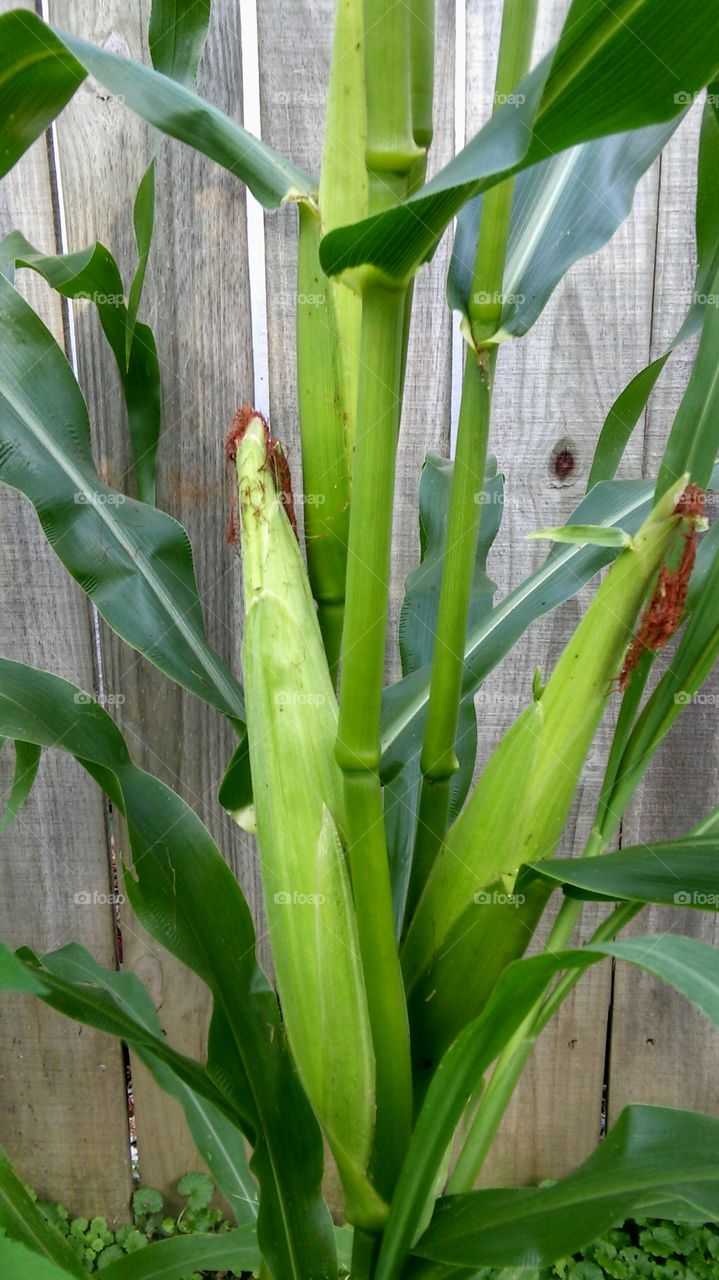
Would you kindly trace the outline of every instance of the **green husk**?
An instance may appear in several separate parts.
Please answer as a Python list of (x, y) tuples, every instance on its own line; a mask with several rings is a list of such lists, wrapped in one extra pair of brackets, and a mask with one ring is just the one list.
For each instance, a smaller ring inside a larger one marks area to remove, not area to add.
[(439, 952), (452, 927), (482, 889), (502, 877), (509, 889), (520, 864), (552, 855), (564, 828), (583, 764), (618, 674), (641, 606), (683, 518), (674, 509), (688, 477), (684, 477), (661, 499), (627, 548), (619, 555), (565, 650), (544, 690), (535, 687), (533, 701), (513, 724), (492, 755), (465, 810), (450, 829), (429, 878), (408, 933), (403, 953), (403, 967), (408, 993), (431, 968), (433, 955)]
[(334, 758), (338, 710), (306, 572), (275, 473), (273, 449), (263, 419), (253, 415), (236, 447), (245, 605), (243, 657), (248, 726), (263, 893), (279, 994), (287, 1033), (303, 1084), (327, 1137), (344, 1183), (349, 1219), (374, 1225), (384, 1208), (365, 1177), (374, 1129), (374, 1062), (350, 884), (339, 833), (343, 811), (341, 775)]

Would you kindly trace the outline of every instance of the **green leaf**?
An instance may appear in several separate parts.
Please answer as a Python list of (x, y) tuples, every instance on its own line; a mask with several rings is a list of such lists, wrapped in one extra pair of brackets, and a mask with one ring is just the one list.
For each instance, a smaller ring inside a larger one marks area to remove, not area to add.
[[(60, 1232), (48, 1223), (12, 1167), (4, 1151), (0, 1147), (0, 1226), (12, 1239), (55, 1265), (64, 1272), (76, 1277), (84, 1277), (86, 1273), (81, 1263)], [(4, 1245), (4, 1241), (0, 1239), (0, 1246)]]
[[(552, 157), (519, 175), (515, 185), (508, 245), (500, 302), (501, 314), (493, 341), (522, 336), (533, 326), (562, 278), (576, 262), (603, 247), (630, 213), (637, 184), (680, 124), (680, 120), (589, 142)], [(447, 283), (448, 305), (468, 316), (483, 197), (477, 196), (460, 210)]]
[(653, 842), (592, 858), (578, 859), (556, 859), (541, 863), (529, 864), (517, 885), (517, 892), (521, 891), (526, 877), (527, 881), (536, 875), (562, 886), (570, 896), (656, 903), (707, 910), (719, 910), (719, 842), (715, 836), (696, 839), (688, 836), (675, 841)]
[(179, 684), (235, 720), (242, 720), (245, 708), (239, 684), (206, 642), (190, 547), (185, 530), (168, 515), (118, 493), (100, 480), (92, 458), (89, 420), (84, 399), (60, 348), (37, 316), (0, 275), (0, 324), (4, 330), (0, 354), (0, 480), (22, 491), (34, 505), (48, 540), (71, 575), (80, 583), (111, 628)]
[(60, 1266), (46, 1257), (33, 1251), (24, 1244), (0, 1236), (0, 1269), (5, 1280), (77, 1280), (78, 1276), (85, 1278), (88, 1272), (81, 1265), (78, 1271), (77, 1258), (73, 1255), (74, 1268)]
[(206, 1234), (199, 1233), (179, 1236), (168, 1240), (152, 1242), (148, 1248), (130, 1254), (103, 1269), (104, 1280), (184, 1280), (194, 1269), (213, 1273), (228, 1271), (239, 1273), (259, 1270), (260, 1261), (255, 1226), (248, 1224), (229, 1232)]
[(0, 104), (4, 125), (1, 174), (7, 172), (60, 111), (89, 72), (138, 115), (165, 134), (184, 142), (212, 159), (243, 181), (266, 208), (275, 209), (286, 200), (311, 196), (315, 185), (310, 177), (187, 88), (163, 74), (53, 29), (27, 10), (15, 10), (0, 17)]
[(700, 342), (689, 382), (672, 426), (661, 463), (657, 483), (657, 497), (665, 492), (672, 482), (674, 476), (688, 472), (692, 481), (704, 489), (708, 485), (719, 449), (719, 370), (717, 366), (716, 354), (719, 341), (719, 271), (711, 284), (704, 310), (704, 320)]
[(620, 549), (631, 544), (631, 536), (622, 529), (614, 527), (609, 528), (593, 525), (571, 525), (552, 527), (530, 533), (526, 535), (528, 539), (548, 539), (555, 542), (576, 544), (581, 546), (590, 545)]
[(118, 266), (109, 251), (99, 241), (85, 251), (59, 256), (47, 256), (36, 250), (19, 231), (14, 231), (0, 243), (0, 271), (5, 263), (34, 270), (62, 295), (77, 301), (88, 301), (95, 305), (105, 335), (115, 358), (126, 405), (138, 496), (141, 502), (154, 503), (156, 461), (161, 423), (161, 388), (160, 369), (154, 336), (149, 326), (131, 323), (124, 297), (124, 288)]
[(0, 17), (0, 102), (0, 177), (4, 176), (61, 111), (86, 77), (86, 72), (68, 50), (49, 28), (44, 28), (42, 42), (37, 37), (38, 20), (31, 11), (17, 9)]
[[(534, 621), (576, 594), (587, 581), (614, 558), (615, 548), (569, 545), (553, 547), (541, 568), (527, 578), (491, 611), (468, 628), (465, 652), (464, 698), (474, 694), (488, 675)], [(383, 706), (382, 735), (384, 781), (391, 779), (407, 760), (421, 751), (429, 692), (430, 667), (425, 665), (386, 690)], [(598, 485), (582, 501), (572, 514), (567, 527), (573, 524), (623, 528), (631, 535), (636, 532), (651, 508), (652, 483), (647, 481), (621, 481)]]
[[(243, 1223), (257, 1219), (257, 1187), (249, 1168), (238, 1117), (226, 1103), (208, 1078), (201, 1081), (202, 1089), (192, 1088), (192, 1073), (184, 1066), (189, 1060), (176, 1061), (163, 1053), (164, 1037), (153, 1001), (141, 981), (133, 974), (103, 969), (84, 949), (74, 944), (69, 945), (44, 957), (41, 970), (71, 985), (77, 993), (88, 998), (93, 990), (102, 1005), (108, 998), (143, 1031), (157, 1038), (162, 1056), (158, 1057), (143, 1037), (133, 1046), (160, 1086), (180, 1102), (196, 1147), (209, 1167), (217, 1184), (231, 1205), (237, 1223)], [(133, 1204), (138, 1212), (159, 1212), (163, 1206), (148, 1207), (147, 1193), (159, 1194), (151, 1188), (141, 1188), (134, 1193)], [(78, 1018), (79, 1012), (76, 1005), (62, 1010)], [(131, 1038), (121, 1029), (109, 1028), (126, 1039)], [(144, 1207), (138, 1208), (140, 1196)]]
[(677, 1206), (703, 1204), (714, 1210), (719, 1176), (719, 1119), (688, 1112), (656, 1107), (635, 1106), (626, 1108), (602, 1144), (573, 1174), (551, 1186), (513, 1190), (490, 1190), (449, 1197), (439, 1203), (429, 1228), (413, 1251), (419, 1255), (451, 1265), (544, 1266), (563, 1256), (571, 1255), (616, 1223), (631, 1215), (649, 1211), (657, 1201), (671, 1201)]
[(356, 224), (330, 232), (320, 249), (323, 268), (331, 275), (369, 265), (384, 278), (404, 283), (433, 252), (445, 228), (467, 200), (514, 173), (583, 142), (672, 120), (682, 111), (695, 91), (711, 80), (718, 67), (719, 12), (710, 0), (701, 0), (690, 9), (678, 9), (672, 0), (612, 0), (598, 8), (582, 0), (573, 0), (558, 46), (519, 84), (514, 103), (501, 106), (475, 138), (444, 169), (403, 204)]
[[(188, 87), (193, 85), (204, 47), (210, 18), (210, 0), (152, 0), (148, 35), (151, 57), (155, 70)], [(127, 364), (129, 361), (131, 345), (135, 336), (137, 315), (142, 294), (154, 227), (155, 193), (155, 160), (154, 155), (139, 185), (133, 208), (133, 222), (138, 253), (138, 261), (131, 285), (128, 306), (128, 331)]]
[(719, 157), (719, 83), (715, 82), (710, 87), (703, 115), (699, 154), (696, 217), (697, 265), (692, 304), (681, 327), (667, 350), (635, 376), (615, 401), (603, 426), (596, 446), (587, 486), (588, 491), (596, 483), (613, 479), (631, 435), (670, 356), (680, 345), (701, 330), (706, 310), (711, 284), (719, 268)]
[(8, 829), (27, 800), (35, 780), (41, 757), (41, 749), (34, 744), (18, 741), (14, 742), (16, 758), (14, 776), (3, 807), (0, 811), (0, 833)]
[(153, 0), (149, 25), (149, 44), (151, 57), (155, 70), (182, 84), (191, 86), (194, 82), (204, 47), (211, 13), (211, 0)]
[(122, 735), (106, 713), (67, 682), (18, 663), (0, 660), (0, 734), (22, 723), (25, 732), (12, 735), (71, 752), (107, 792), (127, 818), (135, 875), (125, 875), (125, 887), (137, 916), (152, 936), (197, 973), (211, 989), (215, 1000), (208, 1055), (208, 1075), (235, 1109), (254, 1150), (251, 1165), (262, 1190), (258, 1229), (260, 1248), (272, 1270), (293, 1280), (329, 1280), (337, 1270), (329, 1213), (321, 1196), (322, 1148), (319, 1129), (300, 1087), (286, 1047), (276, 996), (255, 959), (253, 922), (241, 890), (203, 824), (177, 794), (131, 763)]

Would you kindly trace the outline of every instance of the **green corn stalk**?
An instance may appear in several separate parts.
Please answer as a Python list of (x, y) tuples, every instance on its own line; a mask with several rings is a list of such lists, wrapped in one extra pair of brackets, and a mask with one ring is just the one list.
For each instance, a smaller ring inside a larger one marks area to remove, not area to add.
[(516, 870), (523, 862), (551, 856), (564, 828), (583, 764), (622, 664), (640, 607), (683, 519), (674, 509), (687, 480), (686, 475), (661, 499), (630, 544), (616, 560), (565, 650), (544, 690), (536, 686), (533, 701), (509, 729), (491, 757), (466, 808), (449, 831), (429, 877), (407, 935), (403, 953), (403, 970), (408, 993), (431, 967), (433, 956), (439, 951), (459, 917), (473, 902), (476, 894), (502, 877), (505, 891), (511, 888)]
[(322, 1125), (341, 1174), (351, 1220), (371, 1225), (382, 1217), (382, 1204), (365, 1176), (374, 1130), (374, 1061), (350, 884), (340, 837), (343, 807), (341, 774), (334, 758), (338, 711), (308, 579), (273, 465), (273, 446), (262, 418), (253, 415), (236, 447), (245, 612), (243, 664), (262, 882), (272, 952), (287, 1034), (306, 1091)]

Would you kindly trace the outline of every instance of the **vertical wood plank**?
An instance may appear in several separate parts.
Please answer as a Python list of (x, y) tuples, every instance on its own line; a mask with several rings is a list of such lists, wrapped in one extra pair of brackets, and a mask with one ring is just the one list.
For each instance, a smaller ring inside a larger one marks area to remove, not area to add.
[[(556, 292), (536, 326), (523, 341), (506, 345), (498, 359), (491, 445), (507, 478), (503, 526), (488, 565), (502, 595), (541, 563), (547, 551), (524, 539), (529, 530), (564, 522), (583, 494), (596, 436), (613, 399), (648, 358), (657, 190), (657, 171), (651, 171), (640, 186), (633, 215), (602, 252), (576, 265)], [(495, 1185), (515, 1185), (563, 1175), (593, 1149), (599, 1135), (605, 1041), (610, 975), (606, 965), (592, 968), (537, 1044), (485, 1167), (482, 1181)], [(483, 764), (498, 738), (529, 700), (532, 672), (538, 664), (546, 678), (592, 595), (588, 590), (534, 625), (506, 662), (492, 675), (478, 697), (480, 760)], [(467, 135), (471, 137), (490, 114), (502, 9), (501, 0), (467, 0)], [(589, 833), (612, 727), (606, 722), (597, 737), (580, 780), (577, 797), (560, 853), (580, 852)], [(545, 53), (556, 40), (568, 8), (566, 0), (551, 0), (540, 7), (534, 60)], [(575, 462), (569, 476), (557, 476), (553, 463), (555, 450), (567, 446)], [(598, 908), (588, 907), (577, 937), (586, 938), (599, 921)], [(637, 437), (628, 451), (627, 465), (639, 473), (642, 441)], [(530, 948), (535, 951), (546, 937), (546, 924)]]
[[(613, 1006), (609, 1087), (609, 1112), (612, 1122), (627, 1103), (641, 1101), (715, 1113), (719, 1112), (719, 1079), (716, 1068), (719, 1051), (719, 1033), (693, 1007), (663, 984), (627, 966), (617, 965)], [(702, 691), (702, 697), (684, 710), (655, 759), (623, 823), (622, 840), (626, 844), (680, 836), (717, 804), (719, 678), (715, 672)], [(696, 106), (662, 157), (653, 328), (652, 357), (658, 356), (667, 346), (691, 300), (694, 278), (694, 194), (696, 186), (696, 154), (701, 108)], [(673, 356), (650, 403), (645, 439), (646, 474), (655, 475), (674, 414), (690, 374), (696, 340)], [(679, 932), (715, 944), (719, 943), (719, 926), (715, 914), (669, 908), (647, 908), (632, 928), (635, 933)], [(715, 500), (707, 513), (712, 521), (719, 513)], [(663, 668), (672, 656), (657, 664)]]
[[(124, 1066), (119, 1042), (62, 1017), (35, 1000), (3, 993), (0, 1003), (0, 1141), (21, 1175), (43, 1196), (61, 1200), (77, 1214), (103, 1212), (115, 1220), (126, 1217), (130, 1187), (130, 1162)], [(0, 935), (9, 946), (30, 945), (40, 953), (73, 941), (83, 944), (103, 965), (114, 965), (114, 924), (108, 898), (111, 889), (104, 808), (100, 791), (73, 760), (60, 752), (45, 752), (31, 798), (14, 824), (0, 839), (2, 890), (0, 897)], [(45, 539), (29, 502), (4, 486), (0, 490), (0, 648), (4, 656), (52, 671), (90, 690), (94, 682), (91, 623), (85, 596), (66, 574)], [(38, 141), (0, 186), (0, 236), (17, 226), (44, 252), (56, 251), (47, 146), (44, 138)], [(60, 342), (64, 339), (59, 299), (29, 273), (21, 273), (18, 286)], [(4, 798), (11, 783), (14, 758), (8, 746), (0, 755), (0, 794)], [(77, 901), (77, 894), (90, 895), (90, 903)]]
[[(236, 555), (224, 544), (229, 484), (224, 465), (223, 438), (238, 404), (252, 397), (243, 187), (226, 172), (180, 144), (164, 141), (157, 165), (156, 228), (141, 316), (154, 326), (162, 369), (164, 420), (158, 476), (158, 504), (182, 522), (190, 536), (209, 639), (236, 672), (240, 665), (239, 580)], [(102, 628), (102, 651), (107, 693), (124, 697), (117, 716), (135, 759), (178, 791), (202, 817), (240, 878), (251, 904), (258, 904), (255, 861), (248, 842), (218, 807), (217, 790), (234, 745), (232, 732), (220, 716), (173, 685)], [(70, 249), (78, 249), (99, 237), (116, 254), (127, 285), (135, 264), (131, 203), (150, 154), (149, 130), (93, 81), (89, 81), (60, 120), (58, 139)], [(168, 1039), (196, 1058), (204, 1054), (210, 999), (204, 985), (150, 939), (128, 913), (123, 918), (124, 961), (150, 986)], [(78, 350), (81, 379), (91, 402), (100, 465), (111, 484), (132, 491), (130, 458), (116, 375), (94, 316), (88, 311), (78, 316)], [(132, 1061), (141, 1178), (167, 1192), (198, 1159), (178, 1104), (160, 1091), (139, 1062)], [(133, 7), (120, 0), (92, 4), (53, 0), (52, 11), (55, 22), (101, 45), (149, 62), (146, 38), (149, 2)], [(237, 5), (213, 3), (210, 34), (199, 75), (198, 91), (235, 118), (241, 119), (241, 51)]]

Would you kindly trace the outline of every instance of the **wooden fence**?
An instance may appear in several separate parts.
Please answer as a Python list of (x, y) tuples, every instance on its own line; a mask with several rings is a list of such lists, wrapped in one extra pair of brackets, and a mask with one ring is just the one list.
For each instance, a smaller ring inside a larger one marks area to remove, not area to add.
[[(157, 224), (144, 310), (157, 335), (163, 371), (165, 420), (159, 471), (159, 502), (189, 529), (210, 639), (226, 660), (239, 669), (238, 569), (224, 539), (226, 495), (221, 439), (239, 401), (254, 399), (268, 406), (275, 432), (290, 444), (293, 470), (299, 466), (292, 359), (294, 331), (294, 210), (266, 217), (263, 270), (262, 218), (230, 175), (178, 144), (165, 142), (158, 163)], [(502, 594), (541, 561), (543, 550), (522, 537), (529, 529), (563, 523), (583, 491), (594, 440), (614, 396), (674, 334), (691, 293), (693, 264), (693, 197), (698, 108), (639, 187), (632, 217), (603, 252), (579, 264), (560, 287), (529, 339), (503, 353), (496, 401), (493, 444), (508, 481), (504, 525), (490, 568)], [(690, 1007), (648, 977), (606, 965), (591, 969), (538, 1046), (489, 1162), (491, 1180), (518, 1183), (566, 1172), (596, 1143), (605, 1097), (610, 1119), (631, 1098), (719, 1111), (716, 1058), (719, 1039)], [(176, 688), (101, 627), (97, 633), (85, 597), (54, 558), (25, 499), (4, 488), (0, 494), (0, 650), (96, 690), (100, 679), (137, 760), (180, 791), (206, 821), (259, 912), (257, 872), (251, 845), (218, 810), (216, 789), (232, 747), (223, 719)], [(26, 1179), (79, 1212), (125, 1213), (131, 1177), (123, 1054), (117, 1042), (71, 1023), (31, 1000), (4, 998), (0, 1003), (0, 1140)], [(0, 937), (44, 950), (75, 939), (109, 965), (116, 951), (110, 894), (110, 841), (124, 847), (97, 789), (70, 758), (47, 752), (30, 802), (2, 842)], [(44, 252), (81, 249), (97, 238), (108, 245), (128, 274), (134, 259), (130, 205), (152, 147), (148, 129), (89, 79), (57, 122), (0, 186), (0, 232), (17, 227)], [(301, 166), (316, 170), (330, 51), (331, 0), (214, 0), (210, 37), (200, 70), (199, 91), (240, 121), (253, 128), (258, 91), (262, 134)], [(425, 450), (449, 450), (452, 396), (452, 327), (443, 299), (446, 243), (417, 285), (396, 504), (394, 620), (404, 576), (417, 559), (416, 493)], [(447, 161), (463, 131), (472, 135), (489, 112), (502, 0), (439, 0), (434, 167)], [(624, 824), (624, 839), (670, 837), (715, 805), (719, 734), (716, 709), (707, 703), (687, 708)], [(22, 286), (69, 354), (90, 405), (99, 470), (121, 489), (130, 463), (116, 376), (89, 304), (75, 304), (69, 318), (46, 287), (24, 272)], [(124, 961), (149, 984), (170, 1040), (190, 1054), (201, 1055), (208, 1016), (207, 992), (192, 975), (148, 939), (122, 910)], [(481, 758), (526, 701), (535, 664), (547, 671), (580, 612), (582, 596), (534, 625), (514, 657), (490, 679), (481, 696)], [(131, 1061), (141, 1178), (165, 1189), (197, 1161), (180, 1111)], [(46, 0), (53, 24), (146, 61), (147, 0)], [(694, 353), (685, 346), (671, 362), (626, 455), (625, 474), (653, 474)], [(710, 916), (651, 909), (650, 928), (686, 930), (711, 940), (717, 931)], [(567, 0), (543, 0), (536, 54), (552, 45), (568, 5)], [(607, 742), (606, 731), (588, 762), (583, 785), (596, 791)], [(587, 835), (584, 817), (569, 835), (578, 849)], [(5, 785), (13, 765), (7, 749), (0, 758)], [(267, 368), (263, 360), (264, 305), (267, 315)], [(574, 467), (554, 466), (558, 448)]]

